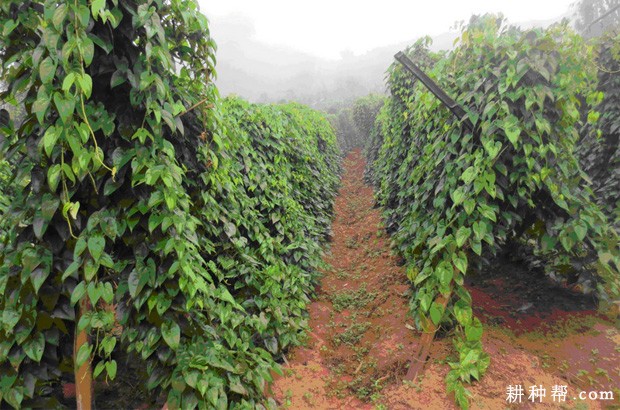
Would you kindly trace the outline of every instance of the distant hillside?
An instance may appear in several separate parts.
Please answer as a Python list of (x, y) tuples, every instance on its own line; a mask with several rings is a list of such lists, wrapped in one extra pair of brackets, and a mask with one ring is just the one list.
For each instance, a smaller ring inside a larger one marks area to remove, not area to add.
[[(216, 82), (222, 95), (236, 94), (255, 102), (275, 102), (285, 100), (294, 100), (322, 109), (327, 109), (337, 104), (342, 104), (369, 93), (380, 93), (384, 91), (384, 78), (385, 70), (393, 60), (394, 54), (416, 41), (414, 39), (374, 49), (362, 55), (343, 53), (341, 59), (336, 61), (325, 60), (293, 49), (266, 44), (254, 39), (253, 24), (238, 15), (212, 20), (212, 33), (218, 45), (217, 62), (218, 77)], [(432, 50), (450, 49), (458, 36), (458, 32), (446, 32), (433, 38)], [(542, 21), (530, 21), (517, 24), (524, 28), (549, 25), (567, 16), (566, 14), (555, 19)]]

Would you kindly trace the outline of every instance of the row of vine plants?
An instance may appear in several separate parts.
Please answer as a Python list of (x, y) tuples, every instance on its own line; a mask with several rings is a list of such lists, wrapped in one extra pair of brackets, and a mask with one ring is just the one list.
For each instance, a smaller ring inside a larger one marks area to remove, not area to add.
[(385, 96), (377, 94), (369, 94), (369, 95), (358, 98), (349, 105), (340, 108), (337, 113), (330, 116), (330, 120), (334, 126), (340, 149), (343, 155), (355, 148), (363, 148), (369, 139), (378, 113), (384, 103)]
[(93, 400), (90, 379), (113, 381), (129, 361), (143, 370), (143, 385), (152, 403), (175, 408), (251, 408), (269, 406), (263, 395), (282, 352), (298, 342), (306, 323), (306, 308), (320, 267), (321, 243), (327, 238), (338, 181), (339, 155), (333, 130), (323, 115), (299, 105), (253, 105), (238, 99), (221, 100), (212, 81), (215, 74), (215, 44), (210, 35), (208, 22), (194, 0), (135, 0), (9, 1), (0, 4), (2, 79), (8, 86), (1, 99), (23, 109), (23, 119), (8, 122), (0, 134), (1, 225), (0, 229), (0, 406), (58, 408), (61, 381), (75, 381), (79, 408), (87, 408)]
[(620, 74), (620, 32), (609, 32), (597, 41), (598, 53), (596, 61), (597, 75), (597, 85), (596, 90), (601, 93), (601, 102), (596, 108), (596, 121), (592, 124), (586, 124), (582, 131), (580, 140), (577, 149), (583, 168), (591, 179), (597, 202), (618, 230), (620, 230)]
[[(391, 233), (396, 248), (406, 261), (407, 273), (414, 290), (410, 305), (418, 326), (426, 333), (439, 326), (452, 332), (456, 355), (449, 363), (451, 369), (446, 378), (447, 390), (461, 407), (468, 408), (470, 394), (465, 384), (481, 378), (490, 364), (490, 358), (483, 349), (483, 326), (472, 310), (472, 298), (465, 285), (465, 276), (491, 256), (508, 247), (526, 247), (545, 262), (544, 272), (559, 279), (582, 274), (603, 305), (618, 296), (620, 263), (617, 231), (612, 228), (613, 222), (601, 209), (593, 192), (591, 180), (580, 165), (580, 132), (586, 125), (592, 130), (600, 130), (602, 118), (617, 122), (617, 115), (604, 112), (605, 91), (618, 92), (599, 87), (595, 48), (565, 24), (526, 31), (507, 25), (502, 17), (489, 15), (471, 18), (453, 51), (437, 53), (428, 50), (429, 39), (422, 39), (407, 50), (408, 56), (464, 107), (467, 114), (458, 119), (432, 94), (397, 62), (388, 69), (389, 97), (379, 115), (367, 147), (370, 180), (376, 185), (378, 202), (383, 207), (387, 230)], [(471, 121), (473, 131), (465, 126), (465, 121)]]

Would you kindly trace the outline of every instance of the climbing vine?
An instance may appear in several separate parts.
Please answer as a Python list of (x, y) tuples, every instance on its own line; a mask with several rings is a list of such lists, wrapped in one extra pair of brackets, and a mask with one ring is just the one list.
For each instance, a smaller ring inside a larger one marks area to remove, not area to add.
[[(145, 387), (171, 408), (204, 408), (253, 407), (264, 401), (263, 392), (281, 350), (297, 341), (297, 334), (304, 326), (304, 311), (319, 258), (318, 242), (326, 238), (337, 177), (337, 152), (332, 128), (317, 113), (298, 107), (274, 109), (251, 125), (240, 120), (251, 108), (222, 112), (213, 82), (215, 48), (206, 20), (193, 0), (74, 0), (70, 1), (5, 1), (0, 4), (2, 79), (9, 86), (2, 98), (24, 108), (24, 119), (1, 129), (0, 152), (15, 167), (11, 179), (2, 179), (1, 193), (11, 191), (11, 200), (3, 215), (4, 238), (0, 248), (0, 402), (16, 408), (37, 406), (56, 408), (59, 382), (73, 372), (79, 393), (88, 393), (85, 381), (91, 377), (114, 380), (119, 370), (119, 352), (145, 366)], [(248, 153), (243, 143), (251, 143), (265, 153)]]
[[(378, 199), (384, 208), (386, 225), (407, 265), (407, 273), (415, 290), (410, 307), (423, 331), (439, 325), (454, 329), (454, 343), (458, 355), (450, 364), (447, 385), (461, 407), (467, 408), (469, 394), (463, 383), (480, 379), (491, 361), (482, 346), (482, 323), (472, 312), (472, 299), (465, 286), (465, 275), (484, 258), (514, 243), (530, 247), (547, 261), (546, 273), (559, 278), (589, 272), (601, 302), (618, 295), (620, 261), (617, 234), (595, 202), (591, 187), (575, 153), (581, 125), (580, 106), (585, 103), (595, 106), (601, 97), (596, 91), (596, 68), (590, 64), (593, 49), (565, 25), (557, 25), (545, 30), (522, 31), (506, 25), (501, 17), (485, 16), (473, 19), (463, 30), (457, 48), (444, 55), (430, 53), (423, 39), (407, 51), (410, 57), (465, 108), (466, 116), (460, 121), (426, 89), (398, 64), (390, 66), (388, 82), (391, 94), (380, 114), (370, 144), (371, 178), (379, 188)], [(592, 111), (588, 119), (594, 123), (598, 112)], [(473, 124), (473, 131), (464, 125), (467, 119)]]
[(591, 121), (587, 123), (583, 130), (583, 137), (579, 144), (578, 151), (582, 166), (587, 173), (592, 182), (597, 201), (608, 217), (615, 224), (616, 229), (620, 229), (620, 103), (620, 33), (609, 33), (596, 42), (598, 54), (595, 63), (598, 73), (598, 80), (597, 91), (601, 94), (602, 98), (596, 109), (590, 116)]

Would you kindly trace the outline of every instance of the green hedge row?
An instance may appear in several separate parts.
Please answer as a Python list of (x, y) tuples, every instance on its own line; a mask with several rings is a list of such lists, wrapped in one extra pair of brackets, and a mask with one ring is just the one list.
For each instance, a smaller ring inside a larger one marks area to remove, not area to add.
[(354, 101), (352, 111), (353, 121), (358, 134), (358, 138), (356, 143), (358, 147), (364, 147), (370, 137), (378, 114), (385, 101), (385, 97), (377, 94), (369, 94)]
[[(203, 192), (203, 218), (213, 222), (200, 234), (209, 240), (208, 264), (213, 268), (218, 282), (225, 285), (236, 302), (238, 310), (229, 308), (209, 313), (217, 323), (223, 314), (234, 326), (213, 326), (215, 340), (223, 345), (226, 356), (212, 368), (212, 380), (220, 380), (231, 408), (251, 406), (264, 402), (263, 394), (282, 351), (297, 343), (306, 325), (306, 306), (316, 283), (317, 269), (321, 263), (321, 244), (329, 237), (333, 203), (338, 184), (339, 158), (333, 130), (322, 114), (300, 105), (256, 105), (232, 97), (222, 101), (220, 106), (221, 126), (226, 135), (219, 165), (208, 176), (208, 189)], [(183, 377), (185, 381), (204, 378), (203, 371), (194, 371)]]

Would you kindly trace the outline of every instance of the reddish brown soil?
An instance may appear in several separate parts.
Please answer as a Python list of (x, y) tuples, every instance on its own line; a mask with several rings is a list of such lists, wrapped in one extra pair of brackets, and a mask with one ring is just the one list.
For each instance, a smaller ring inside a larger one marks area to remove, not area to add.
[[(389, 241), (381, 226), (380, 210), (373, 208), (373, 190), (362, 181), (365, 161), (358, 149), (345, 158), (342, 186), (335, 205), (334, 238), (325, 260), (331, 267), (325, 274), (318, 290), (318, 298), (309, 307), (310, 319), (307, 345), (290, 352), (283, 376), (276, 377), (271, 387), (272, 397), (285, 409), (416, 409), (435, 410), (455, 408), (452, 397), (445, 393), (444, 377), (449, 370), (448, 362), (454, 355), (449, 338), (435, 340), (423, 377), (413, 383), (403, 381), (410, 356), (417, 346), (419, 335), (408, 312), (410, 289), (404, 270), (391, 253)], [(620, 403), (620, 334), (614, 324), (585, 308), (576, 313), (554, 308), (541, 311), (537, 303), (520, 311), (523, 303), (518, 297), (504, 298), (501, 293), (506, 284), (499, 281), (495, 287), (488, 284), (470, 286), (477, 314), (486, 324), (483, 342), (493, 361), (481, 381), (470, 386), (472, 409), (529, 408), (610, 408)], [(586, 401), (574, 400), (580, 390), (614, 390), (615, 401)], [(522, 384), (526, 393), (520, 406), (506, 404), (507, 385)], [(528, 400), (528, 390), (530, 385), (543, 385), (548, 391), (543, 403), (532, 404)], [(568, 385), (567, 403), (554, 403), (550, 395), (553, 385)]]

